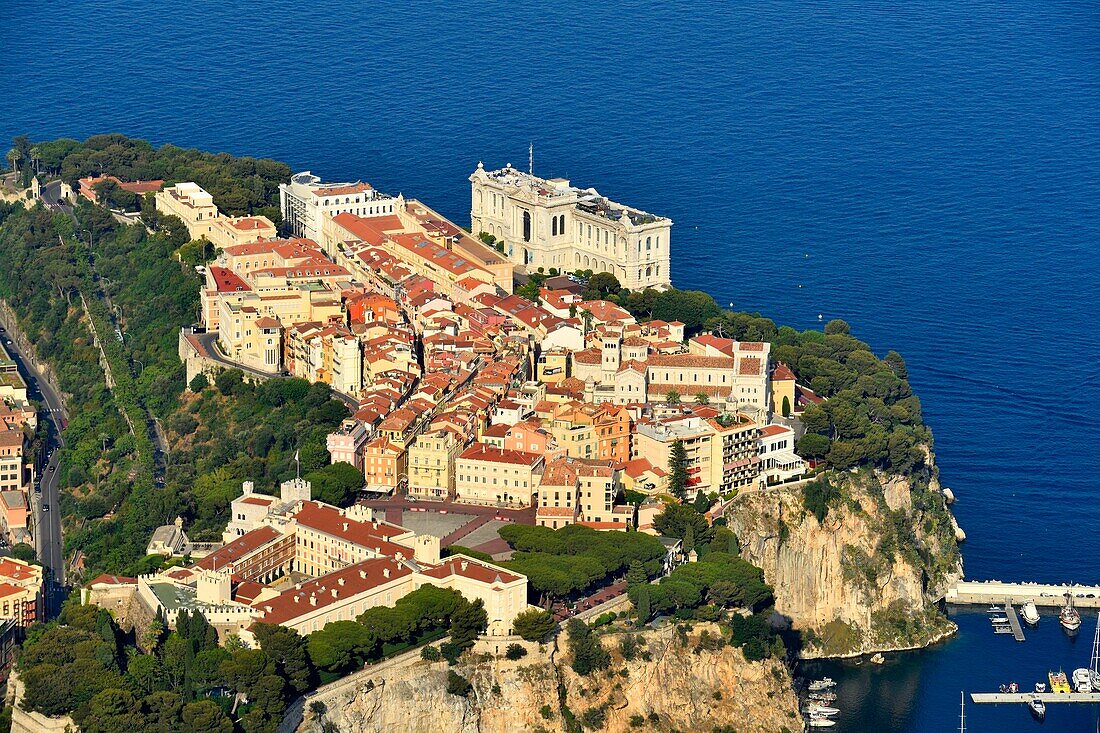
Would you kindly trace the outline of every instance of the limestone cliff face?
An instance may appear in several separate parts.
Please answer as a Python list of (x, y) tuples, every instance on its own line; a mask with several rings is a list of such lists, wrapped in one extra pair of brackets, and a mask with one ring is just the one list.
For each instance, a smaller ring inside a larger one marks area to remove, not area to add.
[[(456, 668), (474, 687), (466, 699), (447, 693), (447, 665), (420, 661), (387, 674), (384, 681), (368, 690), (363, 687), (350, 691), (346, 700), (329, 705), (324, 719), (343, 731), (431, 733), (444, 730), (462, 733), (510, 733), (514, 731), (559, 731), (567, 728), (566, 717), (582, 718), (593, 708), (603, 711), (600, 730), (619, 733), (633, 730), (631, 716), (642, 716), (648, 730), (712, 730), (715, 726), (732, 725), (741, 733), (773, 733), (803, 729), (787, 668), (773, 660), (749, 664), (739, 650), (726, 647), (718, 651), (693, 651), (699, 634), (704, 628), (717, 635), (716, 625), (696, 625), (685, 645), (674, 627), (644, 632), (644, 653), (627, 663), (618, 652), (619, 634), (604, 635), (603, 645), (614, 653), (611, 669), (585, 678), (572, 672), (565, 650), (549, 649), (547, 654), (533, 654), (517, 662), (483, 658)], [(299, 731), (320, 730), (320, 721), (308, 717)]]
[(726, 514), (730, 525), (742, 544), (742, 556), (764, 570), (767, 581), (775, 587), (776, 611), (787, 617), (796, 629), (803, 631), (803, 657), (840, 656), (922, 646), (954, 632), (954, 625), (935, 610), (934, 604), (962, 573), (953, 520), (948, 511), (933, 469), (912, 477), (891, 476), (867, 470), (828, 476), (837, 493), (822, 521), (806, 508), (801, 487), (748, 493), (738, 497)]

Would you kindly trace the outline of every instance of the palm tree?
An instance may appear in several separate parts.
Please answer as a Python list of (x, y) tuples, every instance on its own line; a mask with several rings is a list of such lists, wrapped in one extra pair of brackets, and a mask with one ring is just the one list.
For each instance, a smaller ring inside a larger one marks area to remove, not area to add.
[(21, 155), (17, 148), (11, 148), (5, 156), (12, 171), (18, 174), (18, 163), (21, 158)]
[(709, 405), (709, 398), (707, 394), (700, 392), (695, 395), (695, 400), (697, 404), (702, 405)]
[(681, 400), (681, 396), (678, 392), (673, 390), (674, 391), (669, 391), (666, 395), (666, 402), (671, 405), (679, 404)]

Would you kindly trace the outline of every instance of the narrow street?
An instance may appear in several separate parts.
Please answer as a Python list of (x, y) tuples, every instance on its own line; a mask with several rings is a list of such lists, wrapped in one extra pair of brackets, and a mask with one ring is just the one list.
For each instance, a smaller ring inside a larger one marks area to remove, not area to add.
[(48, 430), (47, 451), (49, 458), (39, 476), (39, 492), (32, 492), (31, 501), (36, 547), (39, 559), (49, 569), (50, 581), (46, 594), (46, 612), (48, 617), (55, 614), (68, 592), (65, 582), (66, 571), (60, 522), (58, 472), (60, 455), (57, 449), (65, 444), (60, 434), (64, 424), (64, 405), (60, 397), (32, 366), (22, 351), (21, 338), (10, 336), (5, 328), (0, 334), (3, 338), (5, 347), (17, 365), (20, 373), (28, 385), (28, 398), (41, 402), (45, 409), (40, 414), (40, 419), (45, 419)]

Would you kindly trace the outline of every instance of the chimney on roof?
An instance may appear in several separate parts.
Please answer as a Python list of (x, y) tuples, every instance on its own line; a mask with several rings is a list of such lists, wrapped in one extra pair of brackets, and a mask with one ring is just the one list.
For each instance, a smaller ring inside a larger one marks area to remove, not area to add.
[(361, 569), (359, 572), (359, 575), (361, 579), (366, 579), (366, 571)]
[(343, 577), (339, 577), (341, 578), (338, 578), (337, 582), (339, 586), (344, 586), (345, 584), (345, 580)]
[(310, 599), (310, 605), (315, 606), (317, 605), (317, 600), (316, 596), (311, 594)]
[(389, 578), (390, 576), (390, 571), (387, 567), (383, 569), (383, 574), (384, 578)]
[(296, 603), (299, 603), (300, 598), (296, 593), (293, 597), (293, 601)]
[(469, 565), (468, 561), (464, 560), (463, 559), (460, 566), (462, 571), (466, 571)]
[(337, 598), (338, 596), (338, 588), (334, 588), (330, 590), (333, 598)]
[(347, 522), (343, 522), (345, 523), (342, 523), (343, 531), (347, 531), (349, 527), (349, 525)]

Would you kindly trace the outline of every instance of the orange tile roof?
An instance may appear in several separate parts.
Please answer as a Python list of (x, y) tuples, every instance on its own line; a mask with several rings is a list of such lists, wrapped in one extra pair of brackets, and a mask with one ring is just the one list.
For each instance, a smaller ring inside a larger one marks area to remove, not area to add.
[(522, 465), (533, 467), (543, 460), (543, 455), (510, 449), (503, 449), (481, 443), (472, 443), (458, 458), (463, 459)]

